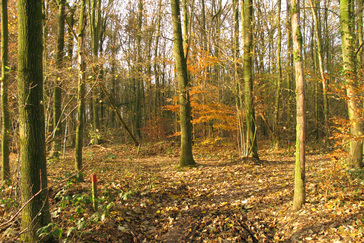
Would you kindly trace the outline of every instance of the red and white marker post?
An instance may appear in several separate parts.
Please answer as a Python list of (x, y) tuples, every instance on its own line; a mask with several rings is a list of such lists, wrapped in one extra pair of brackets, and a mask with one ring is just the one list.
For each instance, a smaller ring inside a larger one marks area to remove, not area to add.
[(91, 175), (92, 189), (92, 198), (93, 208), (96, 213), (98, 207), (97, 202), (97, 179), (95, 174), (93, 174)]

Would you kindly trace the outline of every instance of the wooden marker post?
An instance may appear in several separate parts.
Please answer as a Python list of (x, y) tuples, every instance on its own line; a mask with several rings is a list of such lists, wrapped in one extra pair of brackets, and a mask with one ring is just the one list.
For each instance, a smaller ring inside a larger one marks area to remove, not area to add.
[(93, 174), (91, 175), (92, 189), (92, 198), (93, 208), (95, 212), (96, 212), (98, 208), (97, 201), (97, 179), (95, 174)]

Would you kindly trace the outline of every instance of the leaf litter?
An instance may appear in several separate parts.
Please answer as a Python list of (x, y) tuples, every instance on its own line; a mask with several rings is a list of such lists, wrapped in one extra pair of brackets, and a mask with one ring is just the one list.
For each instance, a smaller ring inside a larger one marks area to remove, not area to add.
[[(178, 147), (163, 143), (142, 147), (140, 154), (136, 156), (136, 148), (129, 145), (108, 145), (88, 147), (84, 149), (85, 165), (85, 181), (80, 183), (69, 181), (60, 185), (60, 181), (73, 173), (73, 150), (68, 151), (66, 158), (48, 165), (49, 177), (49, 184), (53, 186), (50, 195), (52, 221), (58, 228), (62, 229), (60, 239), (67, 242), (265, 242), (290, 241), (317, 242), (358, 242), (363, 240), (364, 202), (362, 172), (348, 172), (343, 163), (331, 159), (322, 153), (307, 156), (306, 179), (307, 202), (300, 211), (292, 212), (294, 157), (288, 155), (285, 150), (263, 150), (260, 162), (247, 159), (240, 159), (235, 150), (224, 146), (195, 146), (194, 153), (198, 166), (189, 168), (178, 168)], [(89, 178), (90, 174), (97, 174), (99, 211), (93, 212), (91, 200), (91, 184)], [(0, 240), (5, 241), (10, 238), (19, 237), (16, 233), (20, 232), (19, 221), (6, 230), (1, 232)], [(0, 208), (1, 217), (0, 224), (10, 217), (12, 210), (6, 209), (3, 202)]]

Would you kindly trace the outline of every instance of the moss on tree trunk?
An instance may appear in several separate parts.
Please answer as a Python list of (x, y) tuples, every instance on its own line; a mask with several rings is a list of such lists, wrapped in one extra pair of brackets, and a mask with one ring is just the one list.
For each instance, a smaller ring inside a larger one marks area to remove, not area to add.
[(25, 203), (41, 190), (41, 193), (28, 203), (22, 211), (22, 229), (25, 230), (22, 236), (22, 240), (26, 242), (37, 242), (40, 240), (36, 233), (37, 229), (50, 223), (50, 219), (48, 199), (46, 159), (45, 136), (45, 125), (43, 101), (43, 72), (42, 53), (43, 49), (42, 30), (42, 0), (18, 0), (18, 78), (20, 139), (21, 163), (21, 183), (22, 203)]
[(185, 59), (183, 48), (183, 42), (181, 26), (180, 17), (180, 13), (179, 0), (171, 0), (172, 16), (173, 29), (174, 43), (174, 50), (175, 62), (177, 73), (178, 85), (178, 89), (180, 108), (180, 117), (181, 139), (180, 166), (188, 166), (195, 165), (195, 163), (192, 152), (192, 134), (191, 117), (191, 113), (190, 98), (188, 88), (188, 78), (186, 58)]

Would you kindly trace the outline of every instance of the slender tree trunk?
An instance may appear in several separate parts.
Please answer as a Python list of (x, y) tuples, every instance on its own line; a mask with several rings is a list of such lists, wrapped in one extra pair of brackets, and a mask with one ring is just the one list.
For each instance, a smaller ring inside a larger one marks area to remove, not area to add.
[(161, 96), (160, 83), (160, 78), (159, 67), (158, 62), (156, 57), (158, 56), (159, 48), (159, 43), (161, 35), (161, 29), (162, 9), (162, 0), (159, 0), (158, 7), (158, 15), (156, 31), (155, 47), (154, 54), (155, 58), (154, 65), (154, 69), (155, 89), (155, 93), (154, 91), (155, 97), (155, 105), (154, 116), (158, 117), (158, 116), (162, 117), (160, 106), (161, 102), (160, 100)]
[(350, 150), (350, 160), (352, 168), (363, 168), (362, 157), (362, 153), (363, 149), (361, 137), (362, 135), (362, 123), (361, 118), (358, 113), (358, 98), (356, 68), (355, 45), (353, 22), (354, 16), (351, 7), (355, 2), (352, 0), (340, 0), (340, 17), (341, 33), (342, 43), (343, 65), (343, 69), (346, 83), (347, 87), (347, 98), (348, 112), (351, 126), (350, 129), (351, 133)]
[(306, 128), (305, 94), (305, 84), (303, 63), (302, 52), (302, 36), (300, 28), (300, 0), (291, 0), (292, 12), (292, 27), (293, 51), (295, 67), (296, 85), (296, 93), (297, 109), (296, 118), (297, 122), (296, 129), (296, 151), (295, 174), (295, 184), (294, 189), (293, 210), (299, 210), (305, 202), (305, 186), (306, 182), (305, 177), (305, 150)]
[(144, 5), (143, 0), (139, 0), (138, 5), (138, 31), (136, 44), (137, 48), (137, 63), (136, 67), (137, 71), (136, 80), (136, 98), (135, 103), (136, 101), (135, 115), (136, 113), (135, 121), (136, 129), (135, 133), (140, 140), (141, 136), (142, 120), (142, 108), (143, 92), (142, 87), (143, 89), (142, 67), (142, 49), (141, 45), (142, 33), (143, 15), (143, 11)]
[[(291, 4), (290, 0), (286, 0), (287, 15), (287, 21), (286, 25), (287, 31), (287, 62), (286, 66), (287, 72), (287, 80), (286, 87), (288, 91), (287, 95), (288, 97), (287, 111), (286, 115), (287, 119), (287, 127), (291, 128), (292, 121), (293, 115), (293, 91), (294, 87), (293, 82), (294, 82), (293, 73), (293, 56), (292, 52), (293, 48), (292, 43), (292, 36), (291, 15)], [(293, 134), (289, 134), (290, 137)]]
[(71, 6), (73, 7), (69, 7), (68, 20), (67, 31), (67, 51), (68, 61), (68, 65), (72, 65), (73, 53), (73, 47), (74, 41), (73, 43), (74, 37), (73, 32), (74, 22), (75, 24), (74, 14), (76, 9), (75, 6)]
[[(22, 225), (23, 233), (21, 237), (24, 242), (37, 242), (40, 240), (35, 232), (41, 227), (49, 224), (50, 220), (48, 197), (46, 159), (45, 132), (45, 125), (43, 101), (43, 54), (42, 5), (43, 1), (39, 0), (18, 0), (17, 8), (18, 12), (18, 78), (20, 141), (21, 181), (22, 204), (24, 204), (30, 199), (35, 196), (25, 207), (22, 212)], [(39, 192), (37, 196), (34, 195)]]
[(244, 101), (246, 117), (247, 144), (248, 148), (248, 152), (247, 156), (254, 158), (259, 159), (258, 153), (256, 133), (256, 123), (254, 107), (253, 94), (253, 62), (252, 58), (253, 48), (253, 37), (252, 33), (253, 17), (253, 0), (243, 0), (241, 8), (242, 17), (243, 43), (243, 70), (244, 92)]
[(239, 0), (233, 0), (234, 25), (234, 34), (233, 32), (234, 38), (233, 48), (234, 58), (234, 72), (235, 100), (237, 115), (237, 122), (238, 120), (237, 129), (237, 141), (238, 145), (239, 153), (242, 154), (243, 144), (244, 142), (243, 137), (244, 132), (243, 119), (242, 109), (243, 100), (242, 102), (243, 95), (241, 91), (241, 82), (240, 78), (241, 73), (240, 52), (239, 34), (240, 30), (239, 29)]
[[(67, 45), (66, 49), (67, 57), (67, 62), (66, 62), (69, 67), (71, 67), (73, 63), (73, 46), (74, 42), (73, 27), (75, 22), (74, 15), (76, 7), (74, 4), (72, 7), (68, 6), (69, 9), (67, 21), (68, 22), (67, 29)], [(71, 120), (69, 123), (68, 129), (68, 133), (70, 137), (72, 147), (75, 147), (75, 135), (76, 121), (76, 117), (75, 115), (76, 111), (72, 111), (69, 118)]]
[(281, 0), (278, 0), (278, 11), (277, 24), (278, 38), (277, 43), (278, 47), (277, 52), (277, 66), (278, 76), (276, 90), (275, 104), (274, 119), (273, 131), (274, 131), (274, 138), (273, 146), (276, 148), (280, 147), (279, 146), (280, 138), (279, 129), (278, 124), (279, 126), (279, 116), (280, 104), (281, 88), (282, 78), (281, 57), (281, 42), (282, 38), (281, 25)]
[(328, 86), (327, 88), (327, 83), (324, 72), (324, 68), (322, 50), (322, 40), (319, 25), (320, 23), (318, 17), (316, 3), (314, 6), (313, 0), (310, 0), (310, 4), (312, 9), (312, 13), (314, 17), (315, 34), (316, 38), (318, 54), (319, 68), (320, 74), (323, 90), (323, 95), (324, 123), (324, 133), (325, 141), (327, 141), (329, 136), (328, 117), (329, 113), (328, 112), (328, 103), (327, 92)]
[[(94, 82), (100, 78), (100, 69), (98, 63), (99, 46), (100, 38), (100, 33), (101, 11), (101, 0), (92, 0), (90, 6), (90, 23), (91, 43), (93, 63), (92, 69)], [(95, 145), (99, 143), (100, 119), (100, 114), (99, 116), (100, 109), (99, 94), (99, 90), (95, 87), (93, 90), (92, 104), (93, 120), (93, 130), (96, 135), (93, 137)]]
[(55, 82), (54, 86), (53, 109), (53, 127), (54, 131), (53, 142), (53, 152), (52, 157), (58, 158), (61, 152), (61, 138), (62, 134), (61, 117), (61, 113), (62, 91), (61, 87), (62, 83), (62, 79), (61, 74), (63, 66), (64, 54), (64, 45), (65, 9), (65, 0), (59, 0), (58, 12), (57, 35), (56, 65), (57, 69), (57, 73)]
[(2, 167), (1, 180), (6, 180), (10, 179), (9, 153), (9, 148), (10, 126), (9, 108), (8, 101), (8, 78), (10, 69), (8, 65), (8, 23), (7, 4), (7, 0), (1, 0), (1, 67), (2, 71), (1, 82), (1, 99), (2, 121)]
[(86, 20), (85, 14), (86, 6), (85, 0), (81, 0), (81, 10), (79, 20), (78, 43), (78, 58), (79, 72), (78, 87), (77, 106), (78, 104), (77, 111), (77, 120), (76, 133), (75, 156), (75, 169), (78, 174), (77, 177), (80, 182), (84, 179), (81, 172), (82, 168), (82, 156), (83, 140), (85, 117), (85, 74), (86, 68), (85, 55), (84, 50), (85, 52), (85, 40), (84, 40)]
[(188, 79), (187, 66), (186, 59), (184, 55), (182, 34), (180, 18), (180, 13), (179, 0), (171, 0), (172, 18), (174, 42), (174, 50), (175, 62), (177, 73), (178, 84), (178, 88), (180, 107), (180, 117), (181, 139), (180, 166), (188, 166), (195, 165), (192, 152), (192, 136), (191, 115), (190, 98), (188, 88)]
[(358, 48), (360, 48), (357, 54), (358, 67), (360, 68), (361, 73), (363, 73), (364, 65), (364, 52), (363, 47), (364, 49), (363, 42), (363, 10), (364, 12), (363, 6), (364, 8), (363, 4), (364, 0), (357, 0), (358, 5), (357, 24), (358, 42)]

